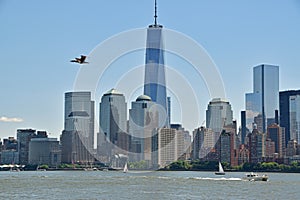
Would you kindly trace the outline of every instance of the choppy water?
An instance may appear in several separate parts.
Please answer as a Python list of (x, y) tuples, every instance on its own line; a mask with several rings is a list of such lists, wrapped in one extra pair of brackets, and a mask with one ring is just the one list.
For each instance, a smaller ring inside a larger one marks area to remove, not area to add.
[(127, 173), (117, 172), (89, 171), (33, 171), (31, 172), (0, 172), (0, 199), (286, 199), (299, 199), (300, 193), (300, 174), (268, 173), (270, 180), (267, 182), (251, 182), (241, 180), (245, 173), (226, 173), (226, 177), (216, 177), (213, 172), (131, 172)]

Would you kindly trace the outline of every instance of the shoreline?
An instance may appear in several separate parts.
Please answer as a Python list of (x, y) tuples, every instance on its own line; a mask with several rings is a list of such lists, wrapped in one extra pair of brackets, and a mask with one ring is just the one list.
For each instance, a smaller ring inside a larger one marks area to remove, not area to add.
[[(99, 168), (92, 170), (86, 170), (86, 168), (49, 168), (49, 169), (42, 170), (44, 169), (39, 170), (33, 169), (20, 169), (19, 171), (62, 171), (96, 171), (94, 172), (99, 171), (108, 172), (106, 171), (113, 172), (119, 172), (123, 170), (116, 169), (110, 168), (112, 169), (103, 168)], [(291, 171), (271, 170), (225, 170), (224, 169), (225, 173), (238, 172), (242, 172), (246, 173), (248, 172), (267, 173), (300, 173), (299, 171)], [(176, 172), (189, 172), (187, 171), (196, 172), (216, 172), (216, 170), (183, 170), (179, 169), (175, 170), (166, 169), (150, 170), (142, 170), (132, 169), (129, 171), (153, 171), (153, 172), (157, 171)], [(0, 172), (5, 171), (10, 171), (10, 169), (1, 169)]]

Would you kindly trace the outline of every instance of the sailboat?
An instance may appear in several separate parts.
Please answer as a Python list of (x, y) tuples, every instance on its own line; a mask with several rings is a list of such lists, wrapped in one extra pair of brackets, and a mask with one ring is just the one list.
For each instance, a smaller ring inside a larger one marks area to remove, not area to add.
[(222, 165), (219, 161), (219, 171), (214, 173), (216, 174), (214, 175), (225, 175), (225, 173), (223, 169)]
[(126, 162), (125, 165), (123, 169), (123, 173), (127, 173), (128, 171), (128, 167)]

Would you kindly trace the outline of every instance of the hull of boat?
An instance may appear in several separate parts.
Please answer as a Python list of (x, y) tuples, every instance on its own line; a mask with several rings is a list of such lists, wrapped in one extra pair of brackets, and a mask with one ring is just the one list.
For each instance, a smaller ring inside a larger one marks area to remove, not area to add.
[(268, 181), (268, 176), (264, 175), (262, 176), (250, 177), (246, 177), (242, 178), (245, 180), (252, 181)]

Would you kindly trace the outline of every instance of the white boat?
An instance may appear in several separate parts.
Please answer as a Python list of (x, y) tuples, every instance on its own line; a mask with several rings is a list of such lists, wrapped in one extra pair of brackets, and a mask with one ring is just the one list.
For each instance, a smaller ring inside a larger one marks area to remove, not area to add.
[(223, 169), (222, 165), (219, 161), (219, 171), (214, 173), (216, 174), (214, 175), (225, 175), (225, 173)]
[(98, 170), (95, 166), (94, 168), (90, 167), (92, 168), (84, 168), (84, 171), (98, 171)]
[(123, 173), (127, 173), (128, 171), (128, 167), (126, 162), (123, 170)]
[(243, 179), (245, 180), (254, 181), (266, 181), (268, 180), (268, 176), (266, 174), (260, 175), (256, 173), (251, 172), (247, 174), (246, 175)]

